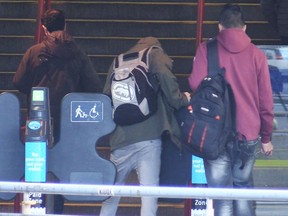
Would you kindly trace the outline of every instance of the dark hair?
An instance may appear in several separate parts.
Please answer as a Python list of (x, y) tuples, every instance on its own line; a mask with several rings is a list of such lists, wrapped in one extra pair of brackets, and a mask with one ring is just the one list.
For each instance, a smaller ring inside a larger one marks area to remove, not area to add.
[(65, 24), (65, 16), (63, 11), (55, 9), (48, 9), (44, 14), (41, 19), (41, 23), (46, 27), (49, 32), (51, 32), (59, 30), (64, 30)]
[(244, 15), (242, 9), (237, 4), (233, 4), (229, 3), (225, 5), (220, 13), (219, 23), (225, 28), (242, 28), (245, 24)]

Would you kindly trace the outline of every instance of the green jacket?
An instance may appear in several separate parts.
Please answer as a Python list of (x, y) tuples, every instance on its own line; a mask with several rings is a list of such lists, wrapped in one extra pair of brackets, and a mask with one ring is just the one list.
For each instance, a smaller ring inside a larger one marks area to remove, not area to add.
[[(157, 75), (160, 85), (160, 90), (158, 93), (158, 108), (157, 112), (145, 121), (135, 124), (127, 126), (117, 126), (113, 133), (110, 136), (110, 145), (112, 150), (119, 148), (138, 142), (160, 138), (164, 131), (168, 131), (176, 144), (180, 147), (180, 130), (174, 115), (174, 111), (188, 104), (188, 100), (184, 94), (180, 92), (177, 80), (172, 71), (172, 59), (161, 49), (154, 49), (150, 52), (149, 61), (149, 72)], [(126, 53), (130, 53), (144, 49), (151, 46), (156, 46), (161, 47), (160, 42), (155, 38), (151, 37), (147, 37), (142, 39)], [(111, 83), (110, 79), (113, 68), (113, 63), (110, 67), (103, 92), (110, 96), (111, 94)]]

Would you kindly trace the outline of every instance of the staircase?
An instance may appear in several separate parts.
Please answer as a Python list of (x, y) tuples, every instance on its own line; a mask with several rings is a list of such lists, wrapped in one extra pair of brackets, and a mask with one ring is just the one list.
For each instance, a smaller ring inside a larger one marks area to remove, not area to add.
[[(147, 1), (131, 0), (114, 1), (110, 0), (74, 0), (52, 1), (52, 7), (66, 11), (67, 28), (81, 48), (89, 55), (95, 68), (104, 82), (109, 67), (116, 55), (127, 50), (142, 37), (151, 36), (158, 37), (164, 49), (174, 61), (174, 72), (179, 82), (182, 91), (189, 91), (187, 78), (191, 71), (196, 48), (197, 8), (197, 0), (151, 0)], [(12, 83), (13, 76), (24, 53), (34, 42), (34, 33), (36, 29), (36, 21), (38, 5), (38, 0), (17, 1), (13, 0), (0, 0), (0, 92), (11, 92), (17, 95), (21, 104), (22, 117), (21, 124), (25, 124), (26, 105), (25, 97), (15, 89)], [(246, 12), (247, 32), (255, 44), (278, 44), (279, 42), (272, 30), (264, 19), (260, 9), (259, 0), (240, 0), (236, 1), (222, 0), (205, 0), (203, 35), (203, 41), (217, 34), (218, 15), (224, 3), (233, 2), (239, 3)], [(288, 134), (275, 132), (273, 136), (276, 150), (274, 156), (269, 160), (261, 157), (256, 164), (255, 173), (256, 187), (288, 187), (285, 180), (288, 176), (286, 163), (287, 157), (286, 138)], [(65, 214), (75, 214), (98, 215), (101, 203), (77, 203), (65, 202)], [(119, 209), (119, 215), (139, 215), (140, 199), (123, 197)], [(184, 215), (184, 203), (159, 203), (159, 215), (167, 216)], [(97, 147), (99, 154), (109, 159), (109, 147), (106, 139), (102, 139)], [(13, 212), (13, 202), (0, 202), (0, 212)], [(137, 184), (135, 173), (132, 173), (127, 184)], [(278, 181), (266, 176), (279, 176)]]
[[(107, 71), (114, 57), (118, 54), (128, 49), (142, 37), (149, 36), (153, 36), (158, 38), (166, 51), (174, 60), (174, 72), (178, 79), (180, 84), (181, 90), (185, 91), (189, 90), (187, 82), (187, 76), (191, 73), (192, 61), (196, 47), (195, 41), (196, 37), (197, 0), (139, 1), (134, 0), (118, 1), (113, 1), (109, 0), (103, 1), (92, 0), (88, 1), (78, 1), (74, 0), (56, 1), (52, 1), (52, 7), (64, 10), (67, 18), (67, 29), (74, 37), (78, 43), (90, 57), (96, 69), (104, 82)], [(10, 0), (0, 0), (1, 5), (0, 26), (2, 30), (0, 34), (1, 47), (0, 50), (0, 92), (8, 91), (17, 94), (22, 103), (23, 112), (25, 112), (26, 105), (22, 95), (15, 91), (11, 81), (24, 52), (34, 43), (34, 33), (36, 29), (36, 21), (38, 4), (37, 0), (16, 1)], [(247, 33), (252, 37), (254, 44), (277, 44), (278, 40), (274, 38), (275, 33), (269, 27), (262, 16), (258, 0), (242, 0), (238, 2), (246, 12), (246, 17), (248, 26)], [(224, 3), (234, 1), (206, 0), (204, 13), (203, 34), (203, 40), (215, 36), (218, 30), (217, 25), (217, 18), (220, 10)]]

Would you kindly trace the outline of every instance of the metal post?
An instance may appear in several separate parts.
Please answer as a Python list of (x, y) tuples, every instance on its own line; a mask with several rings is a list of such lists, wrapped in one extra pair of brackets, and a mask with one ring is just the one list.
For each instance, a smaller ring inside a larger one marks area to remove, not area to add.
[(23, 195), (23, 200), (21, 204), (23, 205), (21, 205), (22, 207), (22, 214), (31, 214), (31, 205), (35, 205), (36, 203), (36, 201), (30, 200), (30, 198), (28, 197), (30, 197), (29, 193), (25, 192)]
[(38, 7), (37, 24), (35, 33), (34, 42), (36, 43), (40, 43), (42, 41), (44, 34), (43, 28), (42, 27), (41, 18), (46, 10), (51, 8), (51, 0), (38, 0)]
[(211, 199), (207, 199), (206, 204), (206, 216), (214, 216), (214, 215), (213, 200)]
[(198, 4), (197, 19), (196, 41), (196, 49), (202, 41), (202, 37), (203, 25), (204, 7), (204, 0), (198, 0)]

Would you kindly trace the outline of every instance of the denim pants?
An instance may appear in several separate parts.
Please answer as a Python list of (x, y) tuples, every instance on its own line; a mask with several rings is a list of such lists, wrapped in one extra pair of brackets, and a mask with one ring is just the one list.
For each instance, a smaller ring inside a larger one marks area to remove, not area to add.
[[(111, 160), (116, 166), (117, 170), (117, 174), (116, 181), (115, 185), (125, 185), (125, 182), (132, 170), (136, 170), (139, 182), (141, 186), (159, 186), (159, 180), (161, 149), (161, 139), (154, 139), (156, 140), (151, 140), (139, 142), (119, 149), (114, 150), (111, 154)], [(156, 216), (157, 212), (158, 204), (157, 205), (158, 198), (152, 197), (141, 197), (141, 216)], [(112, 216), (116, 215), (117, 208), (121, 197), (111, 197), (103, 202), (100, 214), (100, 216)]]
[[(241, 151), (240, 154), (235, 154), (235, 149), (233, 149), (233, 142), (229, 143), (228, 144), (224, 152), (215, 160), (204, 160), (204, 164), (208, 187), (219, 188), (249, 188), (253, 187), (253, 168), (255, 161), (255, 157), (257, 144), (259, 140), (248, 141), (244, 143), (240, 140), (238, 144), (244, 146), (244, 150)], [(213, 200), (215, 216), (255, 216), (254, 202), (245, 200)], [(245, 158), (245, 162), (243, 165), (243, 158)]]

